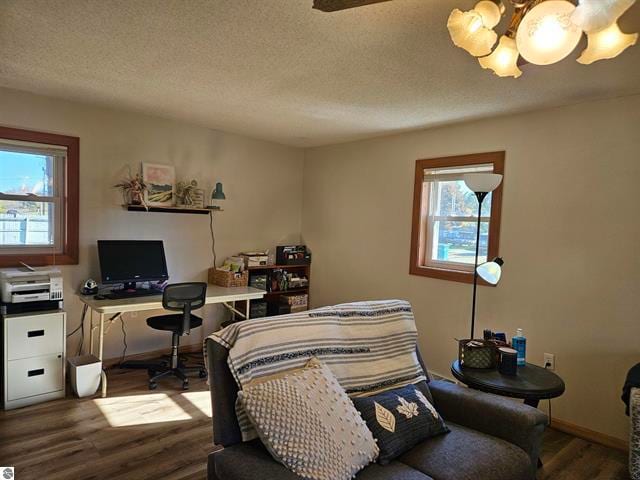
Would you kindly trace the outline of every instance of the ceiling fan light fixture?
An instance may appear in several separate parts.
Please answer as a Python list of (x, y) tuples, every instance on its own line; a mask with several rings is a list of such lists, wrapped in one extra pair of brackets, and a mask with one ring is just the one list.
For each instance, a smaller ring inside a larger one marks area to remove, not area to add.
[(477, 57), (488, 55), (495, 44), (497, 40), (497, 35), (492, 29), (485, 27), (483, 18), (481, 14), (474, 10), (463, 12), (458, 9), (454, 9), (448, 19), (447, 26), (452, 40), (455, 45), (465, 50), (472, 55)]
[(478, 59), (482, 68), (492, 70), (498, 77), (511, 77), (516, 78), (520, 77), (523, 73), (518, 66), (519, 53), (514, 39), (504, 35), (500, 39), (498, 46), (489, 56), (483, 57)]
[(586, 32), (591, 33), (607, 28), (617, 21), (637, 0), (579, 0), (579, 4), (571, 17), (572, 21)]
[(516, 39), (517, 48), (524, 59), (533, 64), (540, 65), (549, 65), (557, 62), (567, 57), (575, 48), (579, 42), (583, 31), (571, 21), (571, 17), (577, 7), (567, 0), (547, 0), (533, 7), (524, 17), (517, 30)]
[(588, 42), (588, 46), (577, 60), (580, 64), (590, 64), (600, 60), (609, 59), (616, 57), (629, 47), (635, 45), (638, 39), (638, 33), (630, 34), (623, 33), (616, 22), (615, 22), (608, 27), (599, 31), (587, 34)]

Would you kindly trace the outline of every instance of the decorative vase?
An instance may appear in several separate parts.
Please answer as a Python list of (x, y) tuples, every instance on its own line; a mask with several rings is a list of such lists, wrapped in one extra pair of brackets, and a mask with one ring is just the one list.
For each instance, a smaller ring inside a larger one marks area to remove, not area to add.
[(141, 205), (142, 203), (141, 193), (136, 191), (132, 191), (130, 197), (131, 195), (131, 205)]

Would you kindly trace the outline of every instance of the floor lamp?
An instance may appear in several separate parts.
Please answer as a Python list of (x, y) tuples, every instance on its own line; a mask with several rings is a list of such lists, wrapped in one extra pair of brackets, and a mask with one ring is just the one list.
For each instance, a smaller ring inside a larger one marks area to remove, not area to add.
[[(471, 334), (470, 339), (474, 339), (476, 304), (477, 285), (479, 273), (478, 270), (478, 265), (482, 204), (487, 195), (497, 188), (500, 184), (502, 180), (502, 175), (493, 173), (471, 173), (463, 175), (463, 180), (468, 188), (473, 191), (478, 201), (478, 209), (475, 256), (473, 283), (473, 294), (471, 324)], [(500, 268), (503, 262), (501, 258), (489, 263), (495, 263)], [(498, 264), (498, 260), (502, 263)]]

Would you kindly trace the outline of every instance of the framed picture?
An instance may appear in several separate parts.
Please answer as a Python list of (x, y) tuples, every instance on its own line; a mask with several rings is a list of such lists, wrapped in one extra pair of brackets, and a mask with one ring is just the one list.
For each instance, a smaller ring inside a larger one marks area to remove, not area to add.
[(147, 187), (146, 195), (147, 199), (146, 201), (149, 206), (173, 206), (175, 199), (175, 167), (170, 165), (143, 163), (142, 166), (143, 179)]

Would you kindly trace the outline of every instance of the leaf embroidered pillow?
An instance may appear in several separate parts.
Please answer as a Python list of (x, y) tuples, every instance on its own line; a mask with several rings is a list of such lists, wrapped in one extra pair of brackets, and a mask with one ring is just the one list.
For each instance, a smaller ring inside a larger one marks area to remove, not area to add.
[(302, 478), (312, 480), (349, 480), (364, 467), (375, 460), (379, 451), (371, 432), (328, 367), (316, 359), (311, 359), (305, 368), (293, 371), (285, 375), (252, 385), (239, 392), (239, 399), (265, 446), (276, 459)]
[(384, 465), (396, 458), (427, 438), (449, 432), (443, 420), (434, 407), (426, 383), (422, 382), (418, 384), (384, 392), (373, 396), (361, 398), (353, 398), (352, 400), (356, 408), (361, 414), (377, 441), (380, 451), (378, 462)]

